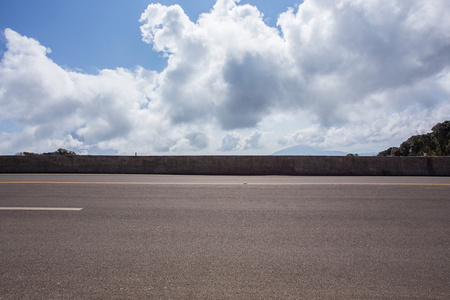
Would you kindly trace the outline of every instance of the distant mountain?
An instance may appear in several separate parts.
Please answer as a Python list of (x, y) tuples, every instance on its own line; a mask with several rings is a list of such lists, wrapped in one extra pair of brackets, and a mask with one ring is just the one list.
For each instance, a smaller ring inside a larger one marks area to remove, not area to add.
[(271, 155), (289, 155), (322, 156), (344, 156), (348, 154), (347, 152), (326, 150), (315, 148), (305, 145), (296, 145), (276, 152)]

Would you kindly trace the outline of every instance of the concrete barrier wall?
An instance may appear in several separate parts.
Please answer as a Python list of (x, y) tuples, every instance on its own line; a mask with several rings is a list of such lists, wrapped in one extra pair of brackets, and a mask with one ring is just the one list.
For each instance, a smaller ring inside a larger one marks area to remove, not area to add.
[(75, 156), (0, 156), (0, 173), (106, 173), (129, 174), (180, 174), (203, 175), (352, 175), (375, 176), (379, 175), (398, 176), (450, 176), (450, 157), (365, 157), (317, 156), (100, 156), (79, 155)]

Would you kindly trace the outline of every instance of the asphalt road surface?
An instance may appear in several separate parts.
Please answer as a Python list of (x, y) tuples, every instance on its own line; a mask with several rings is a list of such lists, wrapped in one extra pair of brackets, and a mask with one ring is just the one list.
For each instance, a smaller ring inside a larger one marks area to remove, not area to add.
[(0, 299), (403, 299), (450, 299), (450, 178), (424, 177), (291, 177), (275, 176), (253, 177), (127, 175), (73, 175), (37, 174), (33, 175), (3, 174), (0, 178)]

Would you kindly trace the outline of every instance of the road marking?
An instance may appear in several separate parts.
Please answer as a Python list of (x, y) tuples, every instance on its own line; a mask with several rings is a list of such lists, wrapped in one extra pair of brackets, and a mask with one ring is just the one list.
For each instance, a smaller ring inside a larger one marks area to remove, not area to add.
[(19, 210), (20, 211), (24, 210), (31, 211), (80, 211), (84, 208), (72, 208), (52, 207), (0, 207), (0, 210), (11, 210), (15, 211)]
[(269, 185), (292, 186), (320, 185), (367, 185), (390, 186), (450, 186), (450, 183), (373, 183), (375, 182), (366, 183), (360, 182), (362, 183), (355, 182), (335, 183), (331, 182), (327, 183), (307, 183), (303, 182), (299, 183), (273, 183), (275, 182), (268, 183), (254, 182), (256, 183), (246, 182), (223, 183), (201, 182), (184, 183), (180, 182), (113, 182), (67, 182), (45, 181), (12, 181), (10, 182), (0, 182), (0, 184), (66, 184), (89, 185)]

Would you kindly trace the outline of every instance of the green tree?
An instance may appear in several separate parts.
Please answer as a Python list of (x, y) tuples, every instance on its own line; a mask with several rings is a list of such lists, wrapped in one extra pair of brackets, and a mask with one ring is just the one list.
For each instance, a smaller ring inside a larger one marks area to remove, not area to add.
[(445, 122), (437, 124), (432, 128), (432, 132), (425, 134), (412, 136), (402, 143), (401, 143), (399, 147), (392, 147), (379, 153), (378, 156), (422, 156), (426, 155), (433, 156), (450, 156), (450, 121), (445, 121)]
[(358, 154), (348, 153), (346, 156), (349, 157), (356, 157), (360, 155)]
[(55, 154), (57, 153), (59, 155), (75, 155), (77, 154), (73, 151), (68, 150), (61, 148), (59, 148), (56, 152), (55, 150)]
[(446, 121), (442, 123), (436, 124), (432, 129), (432, 131), (434, 136), (435, 142), (437, 145), (437, 154), (435, 155), (446, 156), (450, 156), (450, 121)]
[(59, 148), (59, 149), (53, 152), (50, 152), (44, 153), (41, 155), (75, 155), (77, 154), (73, 151), (68, 150), (61, 148)]
[(399, 148), (397, 147), (391, 147), (386, 150), (380, 152), (377, 156), (400, 156)]
[(437, 147), (435, 140), (432, 134), (428, 133), (423, 135), (416, 135), (411, 137), (400, 145), (400, 151), (402, 156), (421, 156), (428, 155), (433, 156), (437, 155), (436, 151)]
[(34, 156), (39, 155), (39, 154), (31, 152), (23, 152), (23, 155), (26, 156)]

